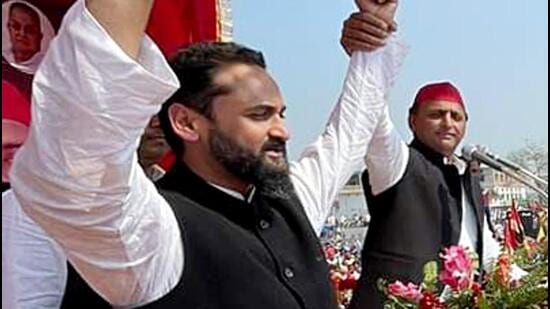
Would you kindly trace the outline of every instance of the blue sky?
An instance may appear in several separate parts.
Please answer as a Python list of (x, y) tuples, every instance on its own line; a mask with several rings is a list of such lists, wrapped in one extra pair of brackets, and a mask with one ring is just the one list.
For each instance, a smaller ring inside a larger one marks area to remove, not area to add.
[[(517, 1), (507, 0), (416, 0), (402, 1), (398, 16), (400, 35), (411, 48), (400, 76), (390, 98), (392, 118), (402, 136), (408, 141), (410, 136), (406, 123), (407, 110), (418, 86), (433, 80), (451, 80), (461, 89), (471, 118), (465, 143), (484, 144), (495, 152), (505, 154), (524, 145), (526, 139), (548, 146), (548, 0)], [(279, 83), (288, 107), (287, 124), (292, 134), (290, 145), (291, 157), (295, 158), (306, 145), (314, 140), (322, 130), (330, 112), (340, 92), (348, 60), (338, 43), (342, 22), (355, 8), (352, 0), (315, 1), (311, 0), (233, 0), (234, 30), (235, 40), (263, 51), (272, 74)]]

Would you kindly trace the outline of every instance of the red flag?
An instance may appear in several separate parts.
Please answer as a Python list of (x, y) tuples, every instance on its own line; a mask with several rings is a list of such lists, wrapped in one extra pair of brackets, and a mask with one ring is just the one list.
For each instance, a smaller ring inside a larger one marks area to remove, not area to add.
[(231, 19), (228, 0), (222, 1), (206, 0), (166, 0), (162, 1), (156, 1), (151, 16), (147, 31), (159, 46), (165, 55), (169, 56), (179, 49), (189, 44), (201, 41), (226, 41), (231, 39)]
[(523, 243), (524, 239), (524, 229), (522, 224), (521, 219), (517, 210), (515, 200), (513, 200), (511, 208), (507, 214), (506, 224), (505, 231), (505, 246), (508, 250), (513, 251), (519, 247)]

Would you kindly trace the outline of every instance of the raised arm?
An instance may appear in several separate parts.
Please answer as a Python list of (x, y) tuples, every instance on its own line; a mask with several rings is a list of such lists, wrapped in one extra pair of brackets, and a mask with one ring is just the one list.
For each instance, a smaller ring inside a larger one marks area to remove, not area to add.
[[(369, 175), (370, 186), (374, 195), (381, 193), (397, 183), (397, 182), (403, 175), (407, 166), (409, 151), (407, 146), (395, 128), (389, 113), (389, 108), (387, 105), (381, 114), (372, 138), (370, 142), (367, 146), (367, 153), (365, 161)], [(397, 26), (394, 19), (397, 8), (398, 0), (356, 0), (357, 5), (364, 11), (373, 12), (390, 26), (390, 30), (395, 30)], [(355, 50), (367, 49), (369, 46), (362, 46), (351, 45), (350, 49)]]
[(367, 154), (365, 160), (369, 178), (370, 187), (373, 195), (377, 195), (385, 191), (397, 183), (403, 176), (406, 170), (409, 158), (409, 149), (392, 122), (389, 113), (389, 108), (387, 105), (380, 116), (379, 121), (371, 141), (367, 148)]
[(154, 0), (86, 0), (86, 5), (89, 11), (108, 33), (113, 40), (119, 45), (122, 50), (128, 54), (131, 58), (136, 59), (139, 54), (141, 42), (147, 24)]
[(60, 244), (71, 263), (96, 291), (115, 306), (136, 306), (152, 301), (166, 294), (178, 282), (183, 266), (183, 252), (177, 223), (170, 208), (138, 165), (136, 151), (139, 139), (151, 116), (157, 113), (161, 104), (180, 86), (160, 50), (142, 33), (152, 1), (134, 0), (87, 1), (91, 9), (86, 8), (84, 0), (79, 0), (66, 14), (57, 36), (52, 43), (34, 79), (31, 133), (26, 143), (19, 151), (12, 170), (11, 182), (18, 199), (27, 214)]
[[(369, 179), (372, 193), (376, 195), (384, 191), (394, 185), (403, 175), (405, 171), (409, 155), (408, 148), (395, 128), (391, 120), (388, 106), (386, 106), (381, 113), (371, 140), (367, 146), (367, 153), (365, 161), (369, 175)], [(397, 26), (395, 20), (398, 0), (356, 0), (357, 5), (363, 11), (372, 12), (389, 26), (390, 31), (396, 30)], [(344, 36), (342, 43), (348, 43), (346, 50), (349, 53), (355, 50), (373, 50), (372, 46), (366, 45), (350, 44), (350, 34), (347, 36)], [(368, 21), (365, 16), (360, 20), (356, 21), (355, 29), (360, 29), (367, 26), (357, 24), (361, 22), (365, 23)]]
[(364, 168), (364, 159), (375, 130), (385, 107), (386, 96), (394, 82), (407, 49), (396, 39), (392, 37), (388, 41), (386, 46), (374, 52), (354, 52), (351, 61), (345, 81), (343, 92), (336, 107), (333, 111), (324, 132), (315, 143), (306, 148), (298, 162), (291, 166), (292, 178), (298, 194), (315, 230), (319, 233), (328, 213), (341, 189), (353, 174), (360, 171)]

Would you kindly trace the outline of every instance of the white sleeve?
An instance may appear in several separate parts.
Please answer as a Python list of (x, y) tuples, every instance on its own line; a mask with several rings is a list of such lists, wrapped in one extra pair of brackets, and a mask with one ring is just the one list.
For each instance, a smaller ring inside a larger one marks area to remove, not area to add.
[(67, 275), (67, 262), (61, 248), (35, 223), (24, 213), (14, 195), (12, 190), (2, 193), (2, 308), (25, 309), (37, 308), (52, 309), (59, 308), (61, 304), (65, 290)]
[(339, 192), (353, 174), (363, 169), (366, 152), (379, 118), (385, 106), (386, 94), (392, 86), (407, 52), (407, 48), (393, 36), (386, 47), (374, 53), (357, 52), (353, 54), (345, 80), (343, 91), (338, 103), (332, 113), (324, 132), (315, 143), (306, 148), (298, 161), (291, 164), (291, 178), (298, 195), (314, 229), (319, 234), (326, 218)]
[(155, 300), (169, 292), (178, 283), (183, 267), (183, 249), (177, 222), (171, 209), (138, 165), (136, 153), (139, 138), (151, 116), (158, 112), (161, 104), (179, 87), (177, 80), (160, 51), (148, 37), (143, 38), (139, 59), (135, 62), (116, 44), (85, 7), (84, 0), (79, 0), (67, 13), (58, 35), (53, 41), (35, 77), (33, 88), (32, 124), (29, 138), (16, 156), (11, 178), (13, 188), (26, 213), (60, 244), (69, 260), (95, 290), (103, 297), (115, 306), (139, 305)]
[(395, 128), (389, 114), (389, 108), (386, 106), (383, 111), (376, 130), (367, 150), (366, 163), (372, 195), (377, 195), (385, 191), (395, 185), (404, 175), (408, 164), (409, 156), (409, 149)]

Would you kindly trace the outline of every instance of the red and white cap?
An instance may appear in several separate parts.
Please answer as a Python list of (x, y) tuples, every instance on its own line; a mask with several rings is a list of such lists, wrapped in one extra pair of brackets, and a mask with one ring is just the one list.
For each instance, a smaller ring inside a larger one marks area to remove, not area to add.
[(414, 101), (414, 106), (419, 106), (423, 104), (435, 101), (444, 101), (453, 102), (460, 105), (465, 110), (464, 102), (460, 93), (458, 89), (454, 85), (449, 82), (442, 82), (440, 83), (434, 83), (428, 84), (424, 86), (418, 91)]
[(16, 122), (24, 125), (28, 127), (30, 124), (31, 119), (30, 104), (28, 100), (15, 86), (8, 82), (2, 79), (2, 121), (8, 120)]

